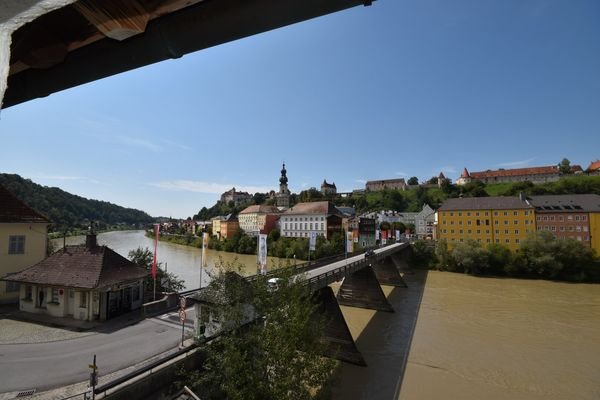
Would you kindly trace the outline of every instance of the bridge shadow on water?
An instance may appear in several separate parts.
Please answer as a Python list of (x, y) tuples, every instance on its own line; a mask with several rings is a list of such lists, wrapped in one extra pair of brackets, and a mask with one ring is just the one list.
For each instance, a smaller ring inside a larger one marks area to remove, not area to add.
[[(358, 348), (367, 362), (367, 367), (361, 367), (341, 362), (335, 373), (336, 380), (332, 386), (332, 399), (352, 400), (365, 399), (373, 400), (398, 398), (405, 371), (412, 340), (427, 279), (428, 271), (415, 269), (414, 273), (403, 274), (408, 288), (395, 287), (388, 296), (388, 300), (394, 309), (394, 313), (377, 311), (355, 340)], [(342, 310), (346, 316), (354, 312), (352, 308), (346, 307)], [(352, 317), (347, 322), (351, 323)]]

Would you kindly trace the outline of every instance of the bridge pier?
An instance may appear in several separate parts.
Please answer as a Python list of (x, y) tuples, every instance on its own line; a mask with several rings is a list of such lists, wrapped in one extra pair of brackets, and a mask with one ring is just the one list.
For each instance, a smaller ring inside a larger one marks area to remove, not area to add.
[(375, 262), (372, 266), (379, 283), (387, 285), (406, 288), (407, 286), (406, 282), (404, 281), (391, 257), (386, 257), (383, 259)]
[(327, 286), (320, 289), (313, 294), (313, 298), (318, 306), (313, 318), (325, 318), (325, 324), (321, 339), (326, 345), (325, 352), (325, 356), (356, 365), (363, 366), (367, 365), (362, 355), (359, 351), (353, 339), (331, 287)]
[(378, 280), (371, 266), (366, 266), (344, 279), (342, 284), (339, 289), (337, 296), (338, 303), (342, 305), (363, 308), (374, 309), (380, 311), (395, 312), (385, 296)]

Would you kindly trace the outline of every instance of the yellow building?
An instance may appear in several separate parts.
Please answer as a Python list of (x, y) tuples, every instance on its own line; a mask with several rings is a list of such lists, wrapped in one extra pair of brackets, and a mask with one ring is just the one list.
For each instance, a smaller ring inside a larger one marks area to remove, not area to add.
[(514, 197), (482, 197), (480, 198), (459, 198), (446, 200), (438, 210), (436, 214), (437, 227), (436, 232), (436, 239), (446, 239), (450, 248), (453, 244), (464, 242), (468, 239), (472, 239), (484, 245), (495, 243), (504, 245), (514, 251), (518, 249), (522, 240), (526, 238), (528, 234), (535, 232), (535, 222), (534, 209), (524, 198)]
[[(37, 263), (45, 258), (47, 249), (47, 228), (49, 224), (48, 219), (26, 205), (0, 185), (0, 279), (10, 274), (21, 271)], [(20, 286), (16, 283), (0, 281), (0, 303), (7, 303), (18, 302)]]

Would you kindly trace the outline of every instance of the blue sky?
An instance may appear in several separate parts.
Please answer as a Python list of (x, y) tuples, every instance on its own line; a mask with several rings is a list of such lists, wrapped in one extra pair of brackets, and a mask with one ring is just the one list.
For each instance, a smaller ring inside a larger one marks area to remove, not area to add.
[(370, 7), (358, 7), (135, 70), (2, 110), (0, 117), (0, 172), (16, 173), (45, 185), (57, 186), (72, 193), (145, 210), (153, 216), (187, 217), (217, 201), (219, 194), (232, 186), (251, 191), (277, 189), (282, 160), (287, 163), (290, 188), (296, 192), (312, 186), (318, 187), (324, 178), (335, 182), (339, 191), (363, 187), (366, 180), (416, 176), (423, 180), (441, 172), (456, 179), (463, 167), (474, 170), (555, 164), (564, 157), (584, 167), (600, 156), (600, 2), (593, 0), (489, 0), (378, 0)]

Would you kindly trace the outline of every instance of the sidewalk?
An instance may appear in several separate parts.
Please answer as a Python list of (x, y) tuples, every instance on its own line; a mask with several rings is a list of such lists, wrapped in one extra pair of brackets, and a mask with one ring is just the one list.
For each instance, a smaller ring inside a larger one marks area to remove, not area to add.
[(0, 344), (27, 344), (48, 342), (71, 339), (98, 333), (110, 333), (144, 320), (141, 309), (120, 316), (105, 322), (99, 321), (83, 321), (70, 318), (53, 317), (48, 315), (27, 313), (19, 310), (17, 305), (1, 305), (0, 310)]

